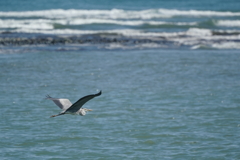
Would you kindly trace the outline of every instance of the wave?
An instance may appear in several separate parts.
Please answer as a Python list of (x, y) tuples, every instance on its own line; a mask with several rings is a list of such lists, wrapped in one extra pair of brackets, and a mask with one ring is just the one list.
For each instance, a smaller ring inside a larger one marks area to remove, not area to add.
[(170, 22), (166, 21), (148, 20), (123, 20), (101, 19), (89, 19), (76, 18), (72, 19), (0, 19), (0, 29), (3, 28), (16, 28), (37, 29), (54, 29), (55, 24), (65, 25), (63, 26), (79, 25), (100, 24), (104, 25), (107, 24), (117, 25), (128, 26), (139, 26), (148, 25), (149, 27), (153, 26), (157, 26), (159, 27), (163, 26), (170, 27), (179, 27), (184, 26), (189, 27), (198, 26), (202, 28), (202, 27), (207, 26), (212, 27), (216, 26), (229, 27), (240, 27), (240, 20), (211, 20), (200, 22)]
[[(98, 43), (99, 38), (104, 43), (109, 43), (102, 38), (104, 37), (110, 39), (109, 42), (113, 48), (119, 46), (127, 46), (121, 42), (131, 38), (131, 41), (137, 41), (141, 47), (150, 47), (176, 46), (187, 46), (193, 49), (204, 48), (230, 48), (239, 49), (237, 46), (240, 40), (240, 32), (238, 29), (240, 26), (240, 21), (238, 20), (240, 16), (240, 12), (218, 11), (181, 10), (167, 9), (130, 10), (113, 9), (111, 10), (82, 10), (70, 9), (68, 10), (58, 9), (52, 10), (32, 11), (10, 12), (0, 12), (0, 41), (4, 44), (8, 44), (8, 42), (5, 43), (5, 37), (21, 38), (27, 35), (31, 35), (28, 37), (37, 37), (40, 35), (44, 37), (50, 36), (50, 38), (56, 40), (50, 44), (65, 43), (63, 42), (70, 43), (66, 40), (56, 39), (55, 37), (63, 36), (70, 37), (71, 43), (75, 43), (74, 36), (81, 40), (81, 36), (94, 36), (93, 40), (84, 41), (84, 43)], [(26, 41), (21, 39), (19, 43), (15, 40), (9, 41), (9, 44), (25, 44), (29, 43), (34, 44), (43, 43), (39, 37), (39, 41), (35, 40)], [(127, 47), (131, 46), (130, 40), (128, 43)], [(117, 41), (111, 40), (112, 37), (117, 39)], [(144, 39), (147, 41), (142, 41)]]
[[(172, 48), (187, 47), (193, 49), (207, 49), (211, 48), (220, 49), (240, 49), (240, 31), (228, 30), (229, 31), (219, 30), (215, 30), (213, 31), (209, 29), (190, 28), (186, 31), (178, 32), (147, 32), (139, 30), (128, 29), (116, 30), (100, 30), (96, 31), (88, 30), (83, 31), (83, 30), (64, 29), (46, 30), (41, 31), (32, 29), (19, 29), (14, 32), (21, 33), (19, 38), (12, 35), (8, 37), (4, 37), (0, 38), (0, 45), (34, 45), (45, 44), (49, 45), (70, 44), (78, 44), (80, 48), (83, 45), (100, 45), (106, 48), (112, 49), (117, 48), (127, 48), (131, 49), (136, 48)], [(24, 32), (33, 34), (38, 33), (34, 36), (24, 37), (22, 35)], [(46, 36), (42, 35), (38, 36), (39, 32), (46, 34)]]
[(220, 26), (229, 27), (240, 27), (240, 20), (220, 20), (218, 21), (217, 21), (216, 25)]
[(0, 20), (0, 29), (12, 29), (16, 28), (35, 29), (39, 29), (43, 30), (56, 29), (55, 26), (59, 25), (66, 26), (66, 28), (70, 26), (79, 25), (99, 24), (104, 25), (109, 24), (113, 25), (132, 26), (146, 26), (146, 25), (150, 27), (153, 26), (169, 26), (174, 27), (185, 26), (189, 27), (191, 26), (195, 26), (198, 24), (195, 22), (176, 22), (156, 21), (152, 21), (132, 20), (118, 20), (98, 19), (82, 19), (76, 18), (78, 19), (69, 19), (71, 20), (63, 19), (57, 19), (59, 20), (51, 19), (32, 19), (18, 20), (14, 19)]
[[(134, 36), (141, 37), (156, 37), (173, 38), (178, 37), (183, 38), (192, 37), (206, 39), (210, 39), (214, 38), (216, 39), (220, 38), (225, 39), (238, 38), (240, 41), (240, 31), (238, 30), (216, 30), (197, 28), (190, 28), (185, 31), (173, 32), (151, 32), (139, 29), (122, 29), (102, 30), (89, 30), (69, 29), (70, 28), (64, 29), (42, 29), (31, 27), (27, 27), (29, 28), (21, 28), (13, 29), (9, 31), (6, 32), (9, 33), (26, 33), (56, 35), (70, 35), (68, 36), (79, 35), (93, 34), (116, 35), (129, 36), (136, 37)], [(2, 30), (4, 31), (0, 31), (0, 33), (5, 33), (6, 31)]]
[(119, 9), (105, 10), (81, 10), (71, 9), (67, 10), (59, 9), (53, 9), (51, 10), (32, 11), (6, 12), (0, 12), (0, 17), (20, 17), (24, 18), (31, 17), (57, 18), (72, 18), (76, 17), (81, 18), (87, 18), (108, 19), (145, 19), (166, 18), (170, 18), (176, 16), (197, 17), (210, 17), (214, 16), (223, 17), (227, 17), (240, 16), (240, 12), (220, 11), (209, 11), (189, 10), (185, 10), (163, 9), (159, 9), (137, 10), (123, 10)]
[(0, 29), (2, 28), (5, 29), (3, 28), (7, 29), (16, 28), (35, 29), (54, 29), (53, 25), (48, 22), (50, 21), (44, 20), (16, 20), (12, 19), (10, 20), (0, 20)]
[(191, 49), (240, 49), (240, 43), (238, 42), (219, 42), (221, 43), (217, 43), (201, 44), (192, 46)]

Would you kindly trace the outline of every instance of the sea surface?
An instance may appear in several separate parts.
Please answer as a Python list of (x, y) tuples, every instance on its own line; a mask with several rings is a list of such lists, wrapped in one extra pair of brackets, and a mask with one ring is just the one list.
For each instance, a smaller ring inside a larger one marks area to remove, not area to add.
[[(240, 1), (234, 0), (191, 1), (187, 0), (180, 1), (144, 0), (121, 1), (99, 0), (86, 1), (68, 0), (49, 1), (44, 0), (26, 1), (10, 0), (12, 1), (0, 1), (0, 143), (0, 160), (31, 159), (52, 159), (120, 160), (127, 159), (132, 160), (187, 159), (222, 160), (240, 160), (240, 19)], [(60, 109), (51, 101), (43, 98), (47, 95), (57, 98), (66, 98), (73, 102), (86, 95), (96, 93), (101, 90), (103, 94), (86, 103), (84, 107), (94, 110), (84, 116), (64, 115), (53, 118), (49, 116), (59, 113)]]
[[(62, 49), (62, 43), (75, 45), (67, 48), (73, 50), (79, 50), (83, 48), (93, 47), (103, 49), (121, 49), (158, 48), (176, 49), (180, 48), (195, 49), (240, 49), (240, 0), (223, 1), (219, 0), (213, 0), (210, 2), (207, 0), (197, 2), (188, 0), (184, 0), (180, 2), (174, 1), (158, 1), (154, 0), (146, 1), (127, 1), (115, 2), (108, 0), (103, 2), (99, 1), (81, 2), (74, 0), (66, 2), (62, 0), (58, 1), (47, 1), (41, 0), (25, 2), (15, 0), (9, 1), (0, 1), (0, 52), (6, 52), (1, 46), (10, 46), (9, 52), (17, 50), (16, 46), (24, 46), (33, 49), (27, 45), (37, 45), (54, 44), (54, 50)], [(64, 37), (68, 39), (63, 41), (58, 39)], [(44, 42), (39, 42), (44, 38)], [(12, 45), (15, 47), (13, 50)], [(57, 47), (57, 44), (61, 45)]]

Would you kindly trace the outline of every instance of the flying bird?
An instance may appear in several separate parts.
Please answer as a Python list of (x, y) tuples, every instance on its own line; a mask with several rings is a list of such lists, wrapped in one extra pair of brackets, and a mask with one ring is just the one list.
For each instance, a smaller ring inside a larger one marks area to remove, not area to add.
[(100, 96), (102, 92), (100, 91), (99, 93), (85, 96), (81, 98), (76, 102), (73, 105), (69, 100), (69, 99), (56, 98), (52, 98), (52, 97), (48, 95), (47, 94), (46, 99), (52, 100), (58, 107), (62, 109), (62, 110), (63, 111), (56, 115), (52, 115), (51, 117), (54, 117), (66, 114), (70, 114), (79, 115), (83, 116), (86, 115), (86, 112), (91, 111), (92, 111), (92, 109), (82, 108), (83, 105), (87, 102), (95, 97)]

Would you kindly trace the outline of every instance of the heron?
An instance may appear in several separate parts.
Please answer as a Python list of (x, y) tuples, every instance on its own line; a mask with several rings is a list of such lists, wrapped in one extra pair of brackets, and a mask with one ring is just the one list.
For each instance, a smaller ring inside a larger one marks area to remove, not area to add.
[(87, 102), (95, 97), (100, 96), (102, 92), (100, 90), (99, 93), (95, 94), (88, 95), (81, 98), (73, 104), (71, 103), (69, 99), (57, 98), (53, 98), (47, 94), (45, 99), (47, 99), (51, 100), (63, 111), (56, 115), (52, 115), (51, 117), (54, 117), (66, 114), (80, 115), (82, 116), (87, 115), (85, 114), (89, 111), (92, 111), (92, 109), (82, 108), (83, 105)]

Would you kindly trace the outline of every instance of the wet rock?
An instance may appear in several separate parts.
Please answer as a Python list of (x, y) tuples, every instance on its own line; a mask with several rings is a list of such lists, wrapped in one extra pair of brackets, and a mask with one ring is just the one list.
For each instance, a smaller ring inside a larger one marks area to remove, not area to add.
[(0, 37), (0, 45), (3, 46), (12, 46), (31, 45), (42, 45), (42, 44), (46, 45), (50, 45), (69, 44), (84, 44), (88, 43), (97, 44), (104, 44), (115, 43), (131, 45), (131, 44), (148, 43), (156, 42), (156, 40), (146, 39), (141, 39), (131, 38), (119, 36), (108, 36), (92, 35), (72, 36), (61, 36), (49, 35), (43, 36), (45, 35), (40, 35), (38, 36), (18, 37), (8, 36), (10, 37)]

